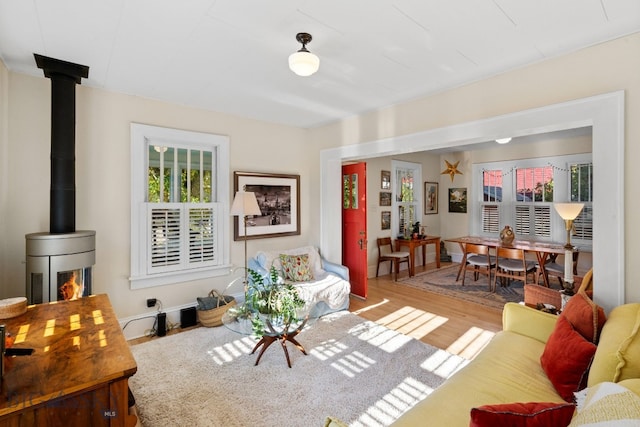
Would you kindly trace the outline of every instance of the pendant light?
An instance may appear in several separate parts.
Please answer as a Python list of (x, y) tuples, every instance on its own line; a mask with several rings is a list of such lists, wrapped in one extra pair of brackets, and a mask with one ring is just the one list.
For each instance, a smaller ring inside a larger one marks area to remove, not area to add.
[(289, 56), (289, 67), (294, 73), (300, 76), (309, 76), (315, 73), (319, 68), (320, 59), (317, 56), (306, 49), (306, 44), (312, 41), (312, 36), (307, 33), (298, 33), (296, 36), (296, 40), (302, 44), (302, 48)]

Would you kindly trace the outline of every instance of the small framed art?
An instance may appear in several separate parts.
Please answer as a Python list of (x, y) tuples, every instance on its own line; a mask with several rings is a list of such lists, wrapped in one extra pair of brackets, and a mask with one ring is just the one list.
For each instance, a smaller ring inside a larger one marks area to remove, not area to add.
[(380, 192), (380, 200), (379, 202), (380, 206), (391, 206), (391, 192)]
[(391, 188), (390, 178), (391, 176), (390, 171), (381, 170), (381, 189), (386, 190), (390, 190)]
[(438, 214), (438, 190), (439, 184), (435, 182), (424, 182), (424, 214)]
[(458, 213), (467, 213), (467, 188), (449, 188), (449, 212)]
[(389, 211), (382, 211), (381, 214), (381, 229), (384, 230), (390, 230), (391, 226), (391, 212)]

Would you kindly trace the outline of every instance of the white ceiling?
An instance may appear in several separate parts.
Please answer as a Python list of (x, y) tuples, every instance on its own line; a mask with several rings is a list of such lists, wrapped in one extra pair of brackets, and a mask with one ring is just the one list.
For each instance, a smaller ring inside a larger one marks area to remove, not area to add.
[[(84, 85), (300, 127), (311, 127), (451, 88), (621, 36), (640, 31), (640, 0), (233, 0), (1, 0), (0, 5), (0, 58), (11, 71), (43, 77), (32, 56), (36, 53), (91, 67)], [(320, 70), (311, 77), (298, 77), (287, 68), (288, 55), (301, 48), (294, 35), (308, 31), (314, 38), (307, 48), (320, 57)]]

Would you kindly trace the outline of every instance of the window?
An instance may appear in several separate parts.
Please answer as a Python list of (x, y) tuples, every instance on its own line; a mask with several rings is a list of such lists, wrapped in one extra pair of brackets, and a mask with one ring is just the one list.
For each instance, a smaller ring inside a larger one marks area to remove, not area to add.
[(552, 203), (572, 201), (585, 203), (585, 207), (574, 223), (576, 229), (572, 239), (584, 246), (589, 246), (592, 239), (592, 187), (593, 179), (591, 154), (582, 154), (557, 157), (519, 160), (516, 165), (513, 161), (498, 162), (474, 165), (474, 175), (483, 177), (474, 183), (471, 207), (471, 232), (489, 236), (496, 236), (505, 225), (511, 225), (516, 235), (527, 239), (563, 242), (566, 238), (563, 222), (555, 212)]
[(131, 219), (131, 282), (134, 289), (198, 279), (227, 273), (229, 261), (228, 248), (229, 213), (228, 198), (228, 138), (223, 136), (193, 132), (136, 124), (131, 124), (132, 196)]
[(574, 222), (574, 232), (572, 238), (593, 241), (593, 168), (592, 163), (582, 163), (580, 164), (570, 164), (570, 186), (571, 202), (580, 202), (584, 203), (583, 209)]
[(421, 171), (421, 165), (415, 163), (396, 161), (392, 161), (392, 197), (393, 201), (392, 205), (392, 229), (396, 235), (408, 236), (412, 229), (412, 225), (416, 222), (418, 222), (422, 215), (421, 206), (421, 191), (418, 191), (421, 187), (420, 183), (422, 182)]

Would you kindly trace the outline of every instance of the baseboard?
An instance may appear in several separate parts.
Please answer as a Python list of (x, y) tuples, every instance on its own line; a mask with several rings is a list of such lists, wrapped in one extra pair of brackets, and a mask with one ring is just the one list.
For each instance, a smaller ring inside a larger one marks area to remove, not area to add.
[[(123, 328), (123, 332), (126, 340), (130, 340), (147, 336), (152, 329), (156, 320), (158, 310), (150, 310), (147, 312), (120, 319), (119, 320), (120, 327)], [(167, 329), (171, 327), (180, 328), (180, 310), (191, 307), (195, 307), (197, 303), (190, 303), (163, 309), (162, 312), (166, 313)], [(237, 302), (243, 302), (244, 298), (242, 293), (237, 295), (233, 295)]]

